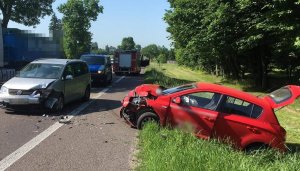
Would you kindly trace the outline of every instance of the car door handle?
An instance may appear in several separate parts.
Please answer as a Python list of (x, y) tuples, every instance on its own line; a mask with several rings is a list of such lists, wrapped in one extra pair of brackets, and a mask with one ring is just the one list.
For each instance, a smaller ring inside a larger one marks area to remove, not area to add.
[(246, 128), (253, 132), (254, 133), (259, 133), (258, 129), (253, 127), (247, 126)]
[(169, 107), (167, 106), (162, 106), (162, 108), (167, 109)]
[(215, 119), (208, 117), (204, 117), (204, 119), (210, 121), (211, 122), (215, 121)]

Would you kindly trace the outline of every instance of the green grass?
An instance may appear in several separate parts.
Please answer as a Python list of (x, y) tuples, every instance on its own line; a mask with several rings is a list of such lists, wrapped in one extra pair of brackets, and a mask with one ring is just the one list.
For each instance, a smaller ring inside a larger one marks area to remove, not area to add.
[[(141, 131), (139, 135), (139, 151), (138, 156), (140, 160), (140, 164), (136, 170), (298, 170), (300, 167), (300, 135), (299, 137), (300, 129), (300, 103), (298, 100), (296, 103), (287, 108), (282, 109), (276, 112), (278, 119), (281, 124), (287, 131), (287, 144), (293, 150), (284, 155), (270, 150), (256, 155), (247, 155), (240, 151), (234, 150), (228, 145), (222, 144), (215, 141), (206, 141), (198, 139), (191, 134), (182, 132), (179, 130), (159, 129), (152, 125)], [(266, 94), (266, 93), (249, 87), (250, 83), (245, 81), (240, 82), (229, 80), (225, 80), (220, 77), (213, 76), (200, 71), (194, 71), (184, 67), (180, 67), (175, 64), (166, 64), (162, 65), (152, 64), (146, 69), (145, 76), (145, 83), (154, 83), (169, 87), (175, 86), (192, 82), (204, 82), (219, 83), (231, 87), (249, 92), (255, 95)]]
[(283, 171), (296, 170), (300, 168), (300, 164), (299, 160), (300, 154), (297, 153), (281, 154), (275, 151), (269, 150), (256, 154), (247, 154), (236, 150), (227, 145), (219, 143), (214, 140), (207, 141), (198, 139), (191, 133), (187, 133), (177, 129), (173, 130), (162, 128), (158, 128), (158, 126), (154, 124), (148, 124), (139, 135), (139, 145), (141, 149), (137, 157), (141, 159), (140, 165), (135, 169), (143, 171), (170, 170), (187, 171), (210, 170), (224, 171), (241, 170), (247, 170), (254, 171), (261, 170), (266, 171), (281, 170)]

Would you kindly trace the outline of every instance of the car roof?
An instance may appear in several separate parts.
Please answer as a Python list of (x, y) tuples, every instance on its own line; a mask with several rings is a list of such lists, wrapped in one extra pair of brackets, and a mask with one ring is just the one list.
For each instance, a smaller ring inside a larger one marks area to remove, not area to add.
[(196, 83), (197, 87), (202, 90), (210, 90), (216, 92), (217, 92), (228, 95), (233, 96), (240, 99), (249, 101), (255, 103), (266, 103), (262, 99), (249, 93), (243, 91), (228, 87), (221, 85), (211, 83), (207, 83), (200, 82)]
[(41, 63), (56, 64), (61, 64), (66, 65), (67, 63), (74, 62), (83, 62), (82, 60), (74, 59), (66, 59), (50, 58), (46, 59), (42, 58), (40, 59), (38, 59), (30, 63)]

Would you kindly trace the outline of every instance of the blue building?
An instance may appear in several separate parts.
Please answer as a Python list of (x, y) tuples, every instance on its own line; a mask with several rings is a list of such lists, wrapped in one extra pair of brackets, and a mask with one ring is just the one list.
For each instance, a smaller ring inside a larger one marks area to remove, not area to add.
[(8, 28), (6, 29), (2, 29), (3, 43), (3, 61), (4, 67), (9, 67), (17, 69), (34, 60), (40, 58), (64, 58), (63, 48), (62, 43), (62, 38), (63, 36), (62, 31), (57, 31), (53, 33), (51, 37), (46, 37), (42, 35), (33, 33), (26, 31), (21, 30), (14, 28)]

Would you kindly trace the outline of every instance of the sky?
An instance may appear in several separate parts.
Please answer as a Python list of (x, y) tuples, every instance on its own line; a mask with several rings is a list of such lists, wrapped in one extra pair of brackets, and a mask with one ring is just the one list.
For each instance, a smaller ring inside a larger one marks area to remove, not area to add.
[[(165, 11), (169, 9), (169, 3), (165, 0), (100, 0), (100, 4), (104, 7), (103, 13), (99, 14), (97, 21), (93, 22), (90, 30), (93, 34), (93, 42), (98, 42), (98, 47), (103, 48), (107, 45), (116, 47), (121, 44), (122, 38), (132, 36), (136, 44), (139, 44), (144, 47), (150, 44), (155, 44), (169, 48), (171, 42), (168, 38), (169, 34), (166, 30), (167, 25), (163, 19)], [(29, 27), (9, 21), (8, 28), (17, 28), (27, 30), (47, 36), (49, 36), (48, 26), (50, 22), (51, 16), (47, 16), (41, 19), (41, 23), (34, 28), (33, 27)], [(68, 0), (56, 0), (53, 4), (53, 9), (58, 18), (62, 19), (62, 14), (58, 12), (57, 7), (61, 4), (66, 2)]]

